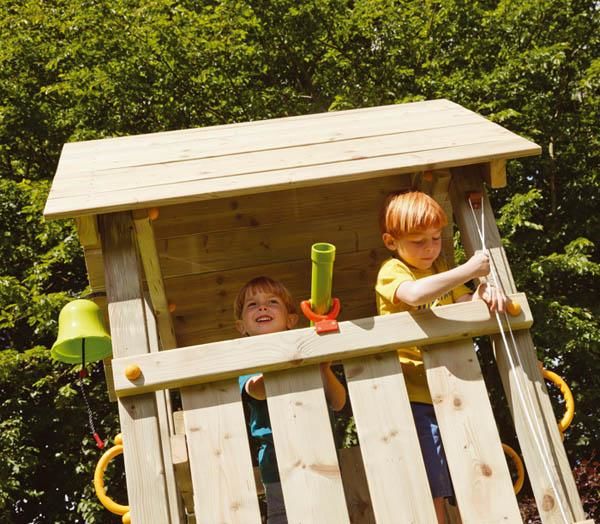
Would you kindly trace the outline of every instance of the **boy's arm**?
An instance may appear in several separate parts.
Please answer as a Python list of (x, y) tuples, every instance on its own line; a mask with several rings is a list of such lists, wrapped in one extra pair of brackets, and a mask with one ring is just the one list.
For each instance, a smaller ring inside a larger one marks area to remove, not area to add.
[(401, 283), (396, 290), (395, 295), (396, 300), (412, 306), (416, 306), (429, 303), (445, 293), (449, 292), (457, 286), (475, 278), (488, 275), (490, 267), (488, 254), (477, 252), (465, 263), (452, 269), (413, 281), (405, 281)]
[(326, 399), (329, 405), (334, 411), (338, 411), (342, 409), (346, 402), (346, 390), (335, 375), (331, 369), (331, 362), (327, 363), (322, 363), (320, 366), (322, 380)]

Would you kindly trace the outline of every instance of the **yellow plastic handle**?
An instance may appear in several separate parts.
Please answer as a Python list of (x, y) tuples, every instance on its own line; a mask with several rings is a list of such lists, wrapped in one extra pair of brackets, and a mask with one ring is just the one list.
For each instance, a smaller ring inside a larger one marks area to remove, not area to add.
[(104, 484), (104, 474), (109, 462), (115, 457), (123, 453), (122, 435), (120, 434), (115, 437), (115, 446), (107, 450), (98, 461), (94, 475), (94, 485), (97, 497), (103, 506), (109, 511), (117, 515), (121, 515), (123, 524), (130, 524), (129, 506), (118, 504), (106, 495)]
[(565, 412), (558, 424), (559, 430), (562, 434), (569, 426), (573, 420), (575, 408), (574, 407), (574, 399), (569, 387), (566, 383), (560, 376), (553, 372), (543, 368), (542, 370), (544, 378), (555, 384), (560, 390), (565, 401)]
[(523, 486), (525, 473), (524, 472), (524, 466), (522, 461), (520, 457), (515, 450), (506, 444), (502, 443), (502, 446), (505, 453), (507, 455), (511, 458), (516, 468), (517, 478), (514, 483), (513, 487), (515, 495), (519, 493)]

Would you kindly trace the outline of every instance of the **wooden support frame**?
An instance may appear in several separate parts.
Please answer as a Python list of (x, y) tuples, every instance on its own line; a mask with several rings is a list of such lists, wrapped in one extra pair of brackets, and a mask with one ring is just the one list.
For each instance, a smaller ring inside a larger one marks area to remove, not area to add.
[[(105, 261), (105, 275), (113, 351), (115, 357), (150, 353), (150, 349), (140, 273), (131, 217), (129, 212), (99, 216), (99, 230)], [(132, 523), (155, 522), (171, 522), (171, 512), (165, 475), (166, 464), (164, 460), (155, 394), (146, 394), (130, 399), (119, 399), (118, 404), (124, 444), (124, 457), (129, 502)]]
[[(571, 523), (585, 518), (581, 502), (561, 439), (545, 385), (537, 364), (537, 358), (529, 331), (515, 333), (518, 350), (507, 353), (499, 336), (493, 338), (497, 365), (513, 417), (517, 434), (540, 515), (544, 524), (564, 524), (565, 518)], [(485, 216), (485, 231), (486, 245), (502, 286), (507, 293), (514, 293), (516, 288), (485, 189), (478, 169), (466, 167), (454, 170), (450, 191), (455, 217), (460, 229), (462, 241), (468, 256), (482, 246), (466, 196), (470, 192), (481, 192), (484, 196), (482, 204)], [(529, 421), (539, 421), (542, 431), (535, 430), (535, 437)], [(527, 413), (523, 406), (522, 397), (533, 401)], [(510, 366), (508, 355), (520, 365)], [(542, 453), (545, 448), (550, 453)]]

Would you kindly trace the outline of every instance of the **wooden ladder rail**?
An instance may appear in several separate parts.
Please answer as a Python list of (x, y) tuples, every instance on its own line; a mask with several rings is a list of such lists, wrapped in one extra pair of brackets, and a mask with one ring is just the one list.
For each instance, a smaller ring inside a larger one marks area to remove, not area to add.
[[(560, 510), (547, 471), (551, 471), (552, 483), (556, 488), (570, 522), (584, 521), (585, 517), (582, 505), (558, 429), (545, 384), (537, 364), (537, 358), (529, 330), (522, 330), (514, 334), (523, 367), (518, 366), (512, 370), (510, 366), (499, 334), (493, 337), (497, 365), (513, 417), (515, 427), (540, 515), (544, 524), (565, 524), (565, 519)], [(460, 230), (462, 243), (468, 256), (481, 247), (481, 243), (466, 196), (470, 192), (478, 192), (485, 195), (480, 166), (469, 166), (453, 169), (450, 193), (455, 218)], [(485, 217), (485, 240), (502, 285), (507, 293), (516, 293), (516, 287), (488, 198), (484, 195), (483, 202)], [(543, 456), (535, 442), (518, 394), (517, 386), (528, 392), (534, 403), (532, 416), (541, 422), (543, 431), (538, 436), (544, 447), (550, 451), (550, 457)], [(551, 463), (543, 465), (549, 458)]]

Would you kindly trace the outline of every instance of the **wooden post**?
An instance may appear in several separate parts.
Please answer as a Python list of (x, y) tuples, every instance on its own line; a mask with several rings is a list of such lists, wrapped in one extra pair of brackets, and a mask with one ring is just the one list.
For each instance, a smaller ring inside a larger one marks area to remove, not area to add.
[[(582, 506), (559, 432), (544, 382), (537, 364), (537, 358), (529, 330), (514, 332), (516, 348), (509, 348), (508, 354), (499, 335), (493, 337), (496, 360), (508, 402), (513, 415), (515, 427), (540, 515), (544, 523), (561, 524), (585, 519)], [(486, 245), (500, 281), (506, 293), (514, 293), (516, 288), (490, 205), (486, 195), (478, 168), (466, 167), (454, 170), (450, 191), (455, 217), (460, 229), (462, 241), (468, 256), (481, 247), (481, 242), (466, 195), (470, 192), (479, 192), (483, 194)], [(478, 221), (481, 212), (477, 211)]]
[[(117, 213), (99, 216), (99, 227), (105, 264), (105, 276), (113, 351), (115, 357), (145, 354), (150, 351), (140, 273), (130, 213)], [(165, 469), (155, 394), (150, 393), (118, 400), (119, 412), (124, 445), (124, 459), (131, 519), (132, 524), (152, 522), (171, 522), (171, 513), (166, 486)]]

